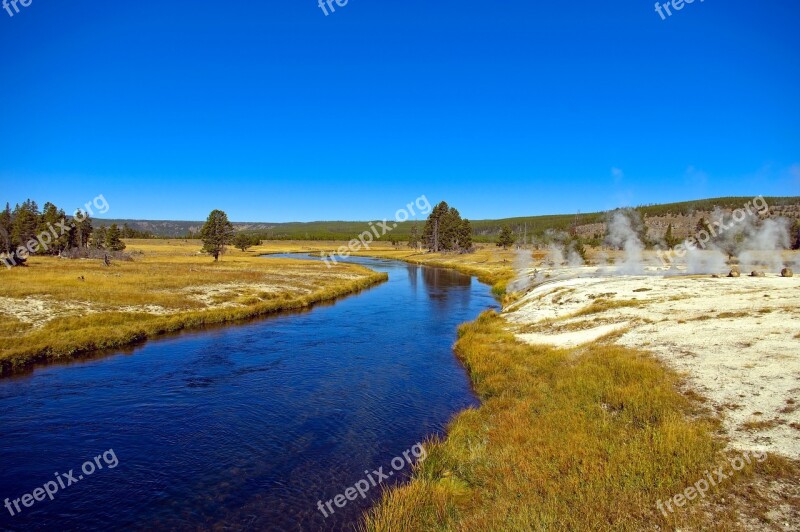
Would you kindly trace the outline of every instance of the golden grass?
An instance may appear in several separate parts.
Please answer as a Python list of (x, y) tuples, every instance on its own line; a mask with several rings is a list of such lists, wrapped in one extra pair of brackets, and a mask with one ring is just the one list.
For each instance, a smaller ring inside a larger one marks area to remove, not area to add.
[[(333, 299), (385, 280), (386, 276), (356, 265), (342, 264), (329, 269), (321, 262), (258, 258), (258, 250), (245, 253), (232, 250), (216, 263), (206, 255), (200, 254), (198, 241), (144, 241), (128, 241), (128, 249), (135, 261), (114, 261), (110, 268), (95, 260), (69, 260), (47, 257), (30, 258), (28, 267), (1, 271), (0, 292), (0, 376), (37, 362), (62, 359), (100, 349), (119, 347), (164, 333), (253, 317), (283, 310), (303, 308), (320, 301)], [(299, 245), (287, 248), (301, 250)]]
[(737, 318), (750, 317), (752, 314), (744, 311), (740, 311), (738, 312), (722, 312), (716, 316), (717, 318), (726, 319)]
[(770, 420), (753, 420), (742, 423), (739, 427), (743, 430), (754, 431), (761, 431), (770, 429), (780, 425), (782, 421), (775, 419)]
[(632, 308), (642, 306), (643, 302), (635, 299), (625, 300), (611, 300), (602, 298), (598, 298), (586, 307), (562, 319), (581, 317), (604, 312), (610, 310), (620, 308)]
[(722, 444), (711, 436), (717, 424), (703, 415), (701, 406), (677, 392), (678, 377), (645, 353), (612, 345), (595, 345), (570, 351), (518, 343), (497, 314), (486, 312), (475, 322), (461, 326), (456, 351), (467, 367), (483, 406), (459, 414), (449, 425), (447, 439), (427, 444), (428, 458), (416, 467), (411, 483), (387, 491), (380, 502), (365, 518), (363, 529), (377, 531), (480, 530), (549, 530), (736, 529), (739, 509), (718, 502), (724, 497), (740, 492), (757, 518), (769, 504), (744, 488), (764, 477), (795, 476), (800, 468), (776, 458), (746, 468), (701, 501), (666, 517), (656, 507), (657, 500), (667, 500), (705, 476), (704, 472), (726, 459)]
[(400, 247), (396, 248), (382, 244), (372, 246), (372, 250), (354, 253), (354, 255), (394, 259), (422, 265), (452, 268), (466, 274), (476, 276), (479, 281), (492, 286), (493, 293), (499, 296), (505, 295), (506, 286), (515, 276), (513, 265), (515, 253), (512, 249), (504, 250), (492, 244), (477, 244), (475, 252), (466, 254), (442, 253), (421, 253), (406, 247)]

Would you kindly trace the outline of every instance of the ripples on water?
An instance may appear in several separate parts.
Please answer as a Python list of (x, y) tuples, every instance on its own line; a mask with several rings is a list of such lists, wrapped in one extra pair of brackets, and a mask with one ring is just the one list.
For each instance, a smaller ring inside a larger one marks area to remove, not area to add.
[(363, 471), (377, 469), (431, 434), (439, 434), (455, 412), (477, 404), (465, 373), (451, 351), (457, 326), (495, 304), (488, 288), (457, 272), (373, 259), (352, 260), (390, 274), (387, 283), (304, 313), (286, 314), (241, 324), (162, 338), (127, 351), (69, 365), (40, 368), (28, 375), (0, 381), (0, 500), (17, 498), (53, 479), (54, 472), (77, 471), (83, 462), (113, 447), (120, 464), (116, 469), (103, 469), (13, 517), (1, 506), (0, 527), (13, 530), (158, 528), (181, 529), (210, 528), (300, 530), (350, 530), (371, 501), (355, 500), (326, 520), (316, 508), (318, 499), (329, 500), (365, 476)]

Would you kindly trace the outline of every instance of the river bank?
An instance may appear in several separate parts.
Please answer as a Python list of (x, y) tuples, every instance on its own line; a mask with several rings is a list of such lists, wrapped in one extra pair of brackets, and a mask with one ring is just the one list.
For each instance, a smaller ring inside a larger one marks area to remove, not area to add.
[(386, 276), (357, 265), (342, 264), (330, 269), (315, 262), (290, 260), (266, 261), (255, 254), (230, 250), (219, 263), (200, 253), (197, 241), (128, 241), (128, 251), (133, 261), (116, 261), (108, 268), (99, 261), (62, 259), (51, 257), (32, 257), (26, 267), (4, 271), (0, 290), (0, 377), (30, 368), (33, 364), (70, 359), (98, 350), (122, 347), (164, 334), (214, 324), (226, 323), (283, 311), (305, 308), (319, 302), (332, 300), (385, 281)]
[[(451, 268), (467, 275), (476, 277), (479, 281), (492, 287), (493, 293), (500, 298), (505, 294), (507, 283), (515, 277), (513, 266), (517, 253), (512, 249), (504, 249), (493, 244), (475, 244), (475, 252), (466, 254), (446, 253), (430, 253), (409, 248), (404, 242), (396, 246), (383, 242), (372, 242), (369, 250), (362, 250), (350, 253), (354, 257), (369, 257), (391, 259), (419, 265)], [(341, 241), (266, 241), (253, 249), (260, 253), (332, 253), (342, 246)]]

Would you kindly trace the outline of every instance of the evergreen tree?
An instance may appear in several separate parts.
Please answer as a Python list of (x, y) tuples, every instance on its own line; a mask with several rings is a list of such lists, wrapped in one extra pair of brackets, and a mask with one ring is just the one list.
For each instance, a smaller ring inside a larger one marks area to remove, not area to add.
[(463, 219), (460, 225), (458, 233), (458, 246), (461, 252), (465, 253), (471, 251), (473, 247), (472, 234), (472, 229), (470, 221), (467, 219)]
[(418, 227), (417, 223), (415, 221), (410, 232), (409, 240), (408, 244), (410, 248), (414, 248), (415, 249), (419, 246), (420, 238)]
[(237, 248), (244, 252), (249, 248), (257, 244), (254, 240), (254, 238), (244, 233), (237, 233), (233, 241), (233, 245)]
[(679, 243), (678, 239), (674, 236), (673, 225), (669, 224), (664, 238), (667, 247), (671, 249), (675, 247)]
[(712, 232), (708, 222), (705, 217), (701, 217), (697, 224), (696, 228), (696, 232), (700, 232), (705, 231), (710, 235), (712, 235)]
[(569, 250), (573, 250), (581, 259), (585, 264), (587, 261), (587, 252), (585, 248), (584, 244), (580, 237), (576, 236), (572, 236), (566, 241), (565, 245), (565, 249)]
[[(31, 200), (27, 200), (21, 205), (16, 206), (12, 215), (12, 229), (11, 233), (12, 245), (12, 249), (21, 246), (27, 247), (31, 240), (36, 240), (40, 214), (36, 203)], [(35, 250), (39, 244), (30, 247)]]
[(511, 246), (514, 242), (514, 237), (512, 231), (508, 225), (504, 225), (501, 230), (497, 245), (498, 247), (502, 247), (506, 249)]
[(433, 208), (427, 220), (423, 230), (423, 238), (430, 251), (434, 252), (438, 252), (443, 249), (442, 238), (444, 219), (449, 211), (449, 206), (444, 200)]
[(69, 244), (69, 233), (62, 234), (59, 225), (66, 217), (64, 211), (57, 208), (53, 203), (46, 202), (40, 220), (38, 230), (39, 234), (48, 233), (52, 236), (52, 231), (55, 230), (57, 236), (48, 244), (48, 250), (40, 250), (45, 253), (56, 255), (68, 248)]
[(793, 223), (790, 236), (791, 240), (791, 245), (792, 249), (796, 250), (800, 249), (800, 220), (796, 219)]
[(12, 225), (12, 215), (9, 203), (7, 203), (4, 211), (0, 212), (0, 251), (10, 255), (13, 248), (12, 239), (11, 235), (13, 230)]
[(107, 235), (107, 229), (105, 226), (101, 226), (93, 232), (92, 242), (92, 246), (96, 249), (103, 249), (105, 246)]
[(441, 235), (440, 243), (445, 251), (459, 251), (458, 241), (459, 231), (462, 219), (461, 219), (459, 211), (451, 207), (442, 218)]
[[(82, 211), (79, 209), (76, 213), (74, 223), (76, 236), (75, 241), (75, 246), (81, 248), (88, 247), (93, 230), (92, 220), (87, 212)], [(117, 235), (119, 239), (119, 232)]]
[(434, 252), (447, 251), (463, 252), (472, 249), (472, 241), (471, 226), (462, 219), (458, 210), (449, 206), (443, 201), (434, 207), (426, 222), (423, 232), (423, 238), (429, 250)]
[(122, 241), (120, 237), (120, 232), (116, 224), (112, 224), (107, 231), (105, 241), (105, 249), (112, 251), (121, 251), (125, 249), (126, 245)]
[(224, 254), (225, 246), (232, 242), (234, 235), (234, 230), (232, 225), (228, 220), (227, 214), (220, 210), (213, 210), (209, 215), (201, 231), (200, 236), (204, 244), (202, 251), (213, 256), (216, 262), (219, 258), (220, 254)]

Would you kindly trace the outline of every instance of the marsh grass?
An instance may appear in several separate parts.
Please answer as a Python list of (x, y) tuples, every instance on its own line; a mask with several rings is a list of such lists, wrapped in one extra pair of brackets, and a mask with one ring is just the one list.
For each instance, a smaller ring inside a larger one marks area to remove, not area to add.
[(259, 258), (256, 253), (231, 252), (218, 263), (198, 253), (199, 245), (194, 241), (130, 241), (127, 247), (135, 259), (130, 262), (113, 262), (110, 268), (95, 260), (70, 260), (46, 257), (31, 257), (27, 267), (0, 272), (0, 346), (0, 375), (5, 375), (34, 363), (68, 358), (96, 350), (119, 347), (169, 332), (249, 318), (279, 311), (303, 308), (317, 302), (334, 299), (385, 280), (386, 276), (356, 265), (340, 265), (330, 269), (320, 262)]
[(521, 344), (507, 331), (503, 320), (494, 312), (486, 312), (475, 322), (461, 326), (456, 351), (467, 367), (483, 405), (461, 413), (449, 424), (447, 439), (429, 442), (427, 459), (416, 467), (411, 483), (386, 491), (381, 502), (366, 516), (362, 529), (377, 531), (480, 530), (611, 530), (736, 528), (737, 514), (715, 500), (773, 467), (781, 471), (797, 471), (796, 467), (779, 461), (749, 468), (705, 500), (666, 517), (657, 510), (656, 501), (670, 498), (703, 477), (706, 470), (724, 461), (723, 444), (711, 436), (719, 424), (704, 414), (704, 407), (679, 393), (680, 378), (645, 353), (609, 344), (596, 344), (571, 351)]

